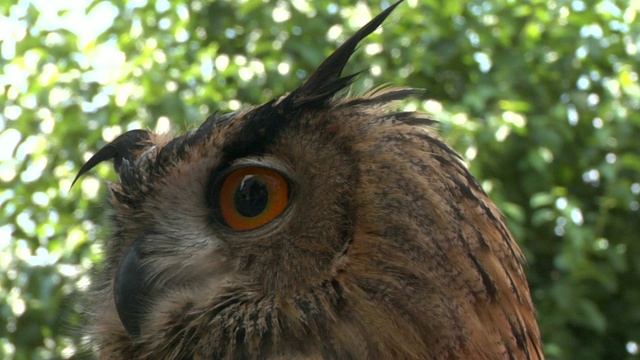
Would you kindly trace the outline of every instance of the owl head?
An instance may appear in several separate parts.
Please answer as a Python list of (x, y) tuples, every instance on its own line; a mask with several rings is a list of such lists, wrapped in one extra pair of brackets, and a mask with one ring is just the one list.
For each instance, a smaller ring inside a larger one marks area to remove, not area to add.
[(101, 162), (112, 159), (119, 181), (110, 184), (113, 235), (104, 243), (105, 258), (90, 295), (89, 334), (101, 358), (185, 359), (254, 358), (312, 358), (341, 359), (442, 358), (453, 359), (542, 358), (538, 330), (523, 267), (524, 258), (498, 210), (466, 168), (459, 155), (432, 130), (432, 120), (420, 113), (394, 111), (394, 103), (421, 92), (409, 88), (381, 87), (357, 97), (340, 95), (355, 79), (357, 74), (342, 76), (343, 68), (360, 41), (376, 29), (398, 4), (394, 4), (368, 23), (334, 52), (296, 90), (267, 102), (235, 113), (209, 116), (198, 128), (176, 137), (143, 130), (128, 131), (98, 151), (80, 170), (76, 179)]

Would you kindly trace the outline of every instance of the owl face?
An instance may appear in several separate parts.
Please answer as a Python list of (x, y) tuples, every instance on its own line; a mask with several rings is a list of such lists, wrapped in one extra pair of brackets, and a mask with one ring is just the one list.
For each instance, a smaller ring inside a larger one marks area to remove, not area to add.
[(416, 112), (393, 112), (392, 103), (420, 92), (412, 89), (387, 87), (351, 99), (335, 96), (355, 79), (340, 73), (359, 42), (377, 28), (398, 4), (393, 5), (371, 21), (326, 59), (299, 88), (267, 103), (223, 116), (213, 115), (195, 130), (176, 137), (138, 130), (125, 133), (96, 153), (80, 170), (78, 177), (102, 161), (112, 160), (120, 181), (110, 185), (114, 233), (106, 243), (106, 263), (93, 285), (89, 332), (102, 358), (442, 358), (541, 358), (539, 336), (522, 264), (524, 260), (501, 215), (464, 166), (459, 156), (428, 127), (433, 121)]

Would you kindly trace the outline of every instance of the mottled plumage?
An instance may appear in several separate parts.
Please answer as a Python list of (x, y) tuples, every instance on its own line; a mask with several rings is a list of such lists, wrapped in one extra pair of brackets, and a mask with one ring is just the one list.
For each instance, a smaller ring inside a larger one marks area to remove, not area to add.
[[(543, 358), (534, 311), (522, 265), (525, 260), (499, 212), (463, 164), (461, 157), (428, 126), (434, 121), (417, 112), (394, 112), (392, 104), (418, 92), (409, 88), (382, 87), (356, 98), (336, 95), (355, 79), (340, 74), (359, 42), (383, 22), (397, 3), (366, 25), (320, 65), (301, 87), (277, 99), (236, 113), (210, 117), (198, 128), (176, 138), (143, 130), (128, 131), (96, 153), (80, 170), (78, 177), (102, 161), (113, 159), (120, 182), (110, 184), (114, 234), (105, 244), (106, 259), (92, 289), (88, 331), (101, 359), (287, 359), (538, 359)], [(240, 182), (229, 201), (243, 216), (238, 220), (225, 212), (227, 182), (238, 172), (257, 168), (280, 174), (270, 178), (287, 182), (280, 199), (287, 205), (275, 217), (256, 227), (243, 222), (276, 198), (276, 191), (260, 182), (255, 188)], [(234, 220), (249, 228), (235, 230)]]

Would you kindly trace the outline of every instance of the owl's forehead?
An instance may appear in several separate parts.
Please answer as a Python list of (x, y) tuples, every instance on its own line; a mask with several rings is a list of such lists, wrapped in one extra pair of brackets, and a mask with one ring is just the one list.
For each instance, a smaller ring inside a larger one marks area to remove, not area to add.
[(229, 133), (233, 128), (237, 128), (242, 119), (237, 113), (228, 113), (221, 116), (216, 112), (208, 117), (201, 125), (196, 128), (179, 135), (172, 137), (162, 137), (161, 135), (151, 136), (152, 141), (146, 149), (140, 155), (138, 159), (138, 168), (142, 168), (143, 163), (147, 163), (154, 167), (165, 168), (170, 167), (194, 153), (202, 156), (202, 152), (211, 152), (222, 146), (225, 140), (229, 138)]

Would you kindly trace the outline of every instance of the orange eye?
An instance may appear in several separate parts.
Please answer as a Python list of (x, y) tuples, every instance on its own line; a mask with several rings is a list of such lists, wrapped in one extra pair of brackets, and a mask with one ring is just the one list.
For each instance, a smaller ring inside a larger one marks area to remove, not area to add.
[(287, 206), (289, 198), (289, 188), (287, 180), (279, 173), (271, 169), (254, 166), (247, 166), (232, 171), (223, 178), (215, 196), (215, 204), (219, 209), (219, 214), (223, 223), (236, 230), (247, 230), (259, 227), (271, 221), (283, 212)]

